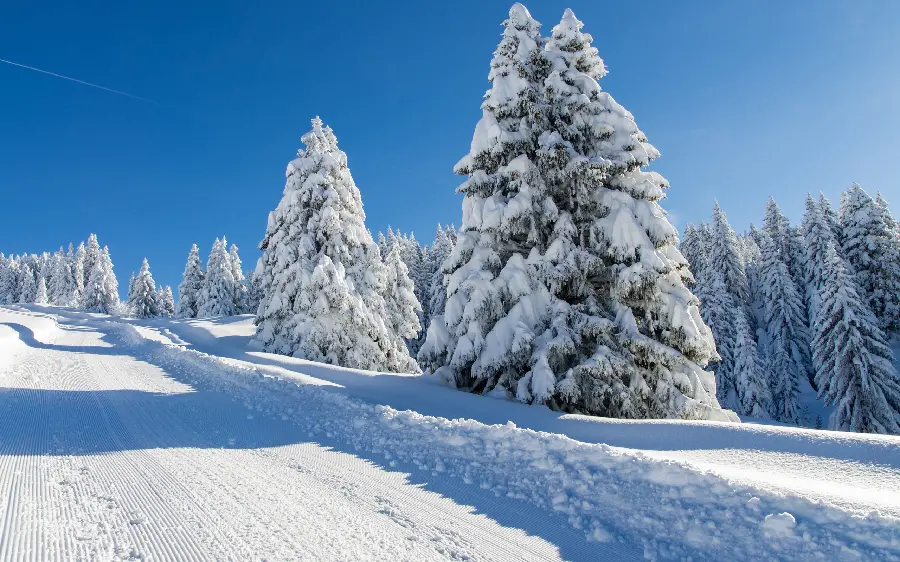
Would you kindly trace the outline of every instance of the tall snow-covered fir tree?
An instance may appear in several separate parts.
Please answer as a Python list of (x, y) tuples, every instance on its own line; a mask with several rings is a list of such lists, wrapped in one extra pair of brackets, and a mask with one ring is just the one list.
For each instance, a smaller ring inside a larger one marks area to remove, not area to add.
[(111, 259), (108, 248), (104, 246), (97, 259), (93, 264), (89, 273), (89, 281), (85, 289), (82, 301), (82, 307), (87, 311), (110, 314), (117, 314), (120, 305), (118, 291), (118, 283), (115, 276)]
[(808, 193), (805, 205), (805, 212), (801, 226), (804, 243), (805, 254), (804, 259), (804, 273), (805, 299), (809, 323), (812, 327), (819, 305), (819, 300), (824, 288), (826, 250), (829, 245), (834, 246), (838, 244), (833, 231), (825, 215), (821, 199), (817, 202)]
[[(389, 326), (392, 332), (406, 339), (408, 344), (414, 341), (420, 330), (419, 317), (421, 310), (421, 306), (415, 294), (415, 288), (409, 276), (406, 264), (401, 256), (402, 250), (399, 245), (394, 245), (385, 260), (385, 307), (388, 317)], [(409, 346), (411, 351), (416, 346)]]
[(257, 312), (257, 339), (267, 351), (355, 368), (399, 372), (418, 372), (418, 367), (409, 355), (402, 337), (389, 326), (385, 300), (385, 267), (379, 250), (366, 227), (361, 197), (348, 168), (346, 154), (339, 149), (334, 132), (317, 117), (312, 122), (312, 130), (301, 138), (306, 147), (298, 152), (298, 158), (288, 164), (283, 198), (269, 216), (266, 235), (259, 247), (263, 252), (255, 271), (260, 277), (263, 296)]
[(749, 302), (749, 285), (742, 257), (740, 244), (736, 234), (728, 222), (727, 217), (717, 201), (714, 205), (711, 229), (711, 239), (707, 261), (722, 272), (725, 285), (729, 293), (734, 297), (737, 304), (745, 304)]
[(456, 172), (468, 177), (457, 190), (464, 194), (463, 219), (456, 246), (443, 267), (448, 276), (445, 314), (432, 319), (419, 359), (424, 367), (465, 390), (484, 393), (502, 387), (522, 401), (544, 403), (566, 410), (618, 417), (673, 417), (730, 419), (715, 399), (713, 377), (701, 369), (715, 354), (714, 342), (697, 309), (698, 301), (683, 284), (691, 277), (684, 259), (676, 248), (677, 233), (658, 204), (668, 186), (661, 176), (640, 169), (658, 156), (626, 110), (598, 87), (607, 69), (570, 9), (547, 41), (540, 36), (540, 25), (521, 4), (515, 4), (504, 24), (505, 32), (491, 64), (490, 83), (468, 155), (457, 164)]
[(175, 314), (180, 318), (196, 318), (198, 310), (198, 303), (205, 277), (197, 245), (193, 244), (191, 248), (183, 274), (181, 282), (178, 287), (178, 302)]
[(69, 306), (69, 281), (68, 277), (70, 272), (66, 258), (61, 246), (58, 251), (53, 254), (50, 281), (48, 288), (48, 296), (51, 303), (60, 306)]
[(826, 196), (820, 191), (818, 199), (818, 205), (824, 221), (825, 221), (832, 233), (833, 238), (838, 244), (835, 249), (840, 257), (841, 250), (839, 243), (841, 236), (840, 227), (838, 223), (838, 219), (837, 215), (832, 208), (830, 202)]
[(829, 243), (825, 247), (824, 283), (814, 324), (815, 335), (812, 344), (819, 395), (835, 407), (829, 422), (829, 429), (873, 433), (900, 434), (900, 377), (893, 365), (893, 355), (884, 334), (878, 326), (878, 322), (858, 293), (856, 285), (836, 252), (833, 244)]
[(232, 276), (234, 285), (234, 306), (235, 314), (243, 314), (249, 312), (247, 300), (247, 290), (244, 282), (245, 278), (242, 268), (242, 262), (239, 256), (238, 247), (233, 243), (229, 249), (229, 263), (231, 267)]
[(216, 238), (210, 251), (208, 258), (205, 276), (200, 292), (197, 304), (197, 317), (230, 316), (236, 313), (234, 304), (235, 284), (229, 255), (226, 249), (227, 242), (224, 236), (221, 240)]
[(714, 358), (711, 366), (715, 373), (716, 395), (723, 407), (739, 411), (741, 407), (737, 391), (736, 376), (734, 372), (735, 350), (737, 343), (734, 317), (738, 308), (733, 297), (726, 287), (723, 272), (711, 266), (700, 273), (696, 288), (696, 294), (701, 302), (700, 311), (702, 318), (709, 327), (714, 337), (718, 357)]
[(684, 257), (689, 263), (691, 271), (695, 277), (699, 275), (706, 265), (708, 249), (705, 245), (705, 241), (702, 236), (698, 228), (692, 223), (688, 223), (683, 236), (679, 245), (679, 249)]
[(101, 249), (99, 245), (98, 239), (96, 234), (92, 233), (89, 236), (87, 244), (84, 248), (84, 253), (82, 269), (84, 275), (83, 284), (86, 288), (90, 281), (92, 273), (100, 258), (101, 253)]
[(900, 329), (900, 252), (890, 225), (886, 222), (884, 212), (868, 194), (856, 183), (842, 195), (839, 219), (843, 256), (853, 269), (862, 294), (867, 300), (867, 304), (878, 320), (882, 329), (894, 331)]
[(743, 415), (765, 419), (769, 418), (772, 407), (772, 398), (769, 386), (769, 374), (766, 362), (761, 358), (749, 324), (743, 311), (737, 308), (734, 314), (734, 329), (733, 370), (739, 412)]
[(766, 205), (763, 231), (770, 236), (780, 258), (796, 283), (802, 279), (802, 263), (794, 263), (799, 253), (798, 245), (799, 241), (789, 222), (774, 199), (770, 197)]
[(35, 280), (35, 276), (30, 265), (26, 263), (20, 268), (18, 286), (19, 290), (18, 303), (29, 304), (34, 303), (37, 297), (37, 284)]
[(148, 318), (160, 316), (161, 312), (156, 286), (149, 268), (149, 264), (146, 258), (144, 258), (138, 275), (134, 277), (131, 287), (128, 304), (129, 311), (135, 318)]
[(18, 294), (17, 283), (17, 273), (15, 270), (16, 264), (13, 256), (7, 257), (0, 253), (0, 304), (13, 304), (17, 299)]
[(799, 424), (802, 412), (798, 400), (800, 381), (804, 378), (812, 383), (812, 367), (808, 343), (810, 338), (806, 328), (806, 321), (803, 301), (781, 256), (781, 251), (765, 230), (762, 235), (763, 244), (761, 273), (765, 307), (766, 358), (771, 378), (772, 407), (770, 411), (774, 419), (789, 423)]

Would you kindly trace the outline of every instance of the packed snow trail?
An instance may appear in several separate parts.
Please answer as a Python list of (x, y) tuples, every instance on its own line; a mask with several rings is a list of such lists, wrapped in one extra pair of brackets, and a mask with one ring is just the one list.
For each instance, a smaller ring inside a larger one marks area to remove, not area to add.
[[(402, 473), (385, 471), (357, 457), (319, 445), (292, 423), (258, 414), (224, 392), (190, 387), (156, 366), (138, 360), (106, 341), (104, 332), (88, 320), (83, 326), (63, 320), (55, 336), (36, 339), (30, 326), (42, 324), (41, 319), (0, 311), (0, 330), (16, 330), (31, 351), (17, 354), (14, 367), (3, 372), (0, 396), (0, 495), (4, 508), (0, 515), (0, 560), (144, 559), (169, 560), (428, 560), (469, 559), (478, 560), (559, 559), (560, 549), (549, 542), (498, 522), (452, 500), (410, 484)], [(559, 522), (555, 542), (569, 544), (567, 557), (588, 559), (605, 551), (584, 543), (582, 534)], [(504, 508), (508, 518), (518, 517), (521, 506), (509, 499)], [(520, 512), (525, 520), (542, 516), (536, 508)]]
[[(900, 522), (889, 508), (860, 513), (866, 502), (830, 502), (786, 485), (783, 489), (754, 485), (756, 479), (700, 470), (696, 457), (683, 464), (597, 443), (598, 431), (581, 440), (504, 425), (485, 425), (489, 411), (513, 412), (515, 404), (457, 393), (438, 394), (440, 402), (457, 395), (474, 419), (453, 420), (384, 406), (373, 374), (304, 363), (295, 370), (284, 369), (284, 358), (251, 353), (267, 367), (208, 355), (189, 348), (194, 335), (177, 321), (149, 321), (135, 325), (63, 309), (0, 307), (0, 345), (8, 345), (10, 329), (18, 335), (15, 362), (0, 375), (0, 491), (5, 507), (0, 518), (0, 559), (144, 558), (169, 559), (486, 559), (543, 559), (605, 560), (653, 559), (900, 560)], [(817, 445), (823, 458), (847, 458), (880, 487), (895, 477), (900, 440), (819, 432), (795, 438), (779, 427), (758, 435), (734, 425), (637, 423), (630, 427), (668, 435), (670, 454), (699, 448), (706, 437), (775, 441), (775, 449), (807, 459)], [(220, 321), (230, 327), (207, 346), (237, 357), (247, 345), (240, 318)], [(400, 378), (421, 393), (439, 391), (421, 378)], [(43, 311), (58, 314), (59, 329), (49, 330)], [(435, 397), (422, 393), (423, 410), (433, 413)], [(597, 425), (625, 429), (629, 424), (597, 420)], [(542, 412), (546, 409), (519, 407), (522, 412)], [(715, 458), (718, 442), (706, 451)]]

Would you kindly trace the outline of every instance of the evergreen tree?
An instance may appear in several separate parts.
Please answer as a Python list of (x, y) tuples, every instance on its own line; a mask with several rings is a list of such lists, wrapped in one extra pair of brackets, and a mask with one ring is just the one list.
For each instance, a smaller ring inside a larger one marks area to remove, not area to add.
[(785, 265), (792, 277), (797, 283), (802, 277), (802, 263), (795, 263), (796, 258), (800, 255), (799, 247), (800, 243), (796, 230), (791, 228), (789, 221), (783, 214), (774, 199), (770, 197), (766, 206), (763, 231), (771, 238), (779, 257)]
[(229, 249), (229, 261), (234, 285), (234, 298), (233, 298), (235, 314), (244, 314), (251, 311), (248, 308), (246, 287), (244, 282), (245, 278), (242, 269), (242, 262), (238, 253), (238, 247), (233, 243)]
[(26, 263), (20, 267), (18, 286), (19, 288), (19, 294), (18, 303), (29, 304), (35, 302), (37, 297), (37, 284), (30, 264)]
[(83, 298), (86, 287), (85, 280), (87, 274), (84, 269), (86, 253), (83, 241), (78, 246), (74, 254), (72, 264), (72, 270), (75, 282), (75, 298), (72, 304), (74, 306), (83, 306)]
[(431, 279), (429, 284), (428, 308), (427, 318), (430, 324), (430, 319), (444, 314), (446, 299), (446, 281), (443, 269), (443, 265), (452, 252), (455, 245), (455, 238), (448, 229), (445, 229), (438, 225), (434, 243), (429, 254)]
[(119, 310), (120, 305), (118, 291), (118, 284), (113, 270), (113, 266), (108, 248), (104, 247), (91, 269), (88, 283), (85, 289), (83, 301), (83, 308), (88, 311), (109, 314), (116, 314)]
[(859, 295), (856, 286), (836, 252), (833, 244), (829, 243), (825, 247), (824, 283), (817, 315), (814, 324), (815, 336), (812, 344), (819, 394), (828, 405), (835, 404), (835, 409), (829, 421), (829, 429), (873, 433), (900, 433), (900, 377), (893, 365), (893, 355), (873, 315)]
[(36, 286), (36, 292), (34, 301), (36, 304), (45, 305), (49, 303), (46, 285), (44, 277), (39, 275), (38, 280)]
[(722, 271), (709, 268), (702, 272), (697, 282), (696, 293), (701, 303), (700, 310), (703, 319), (713, 334), (718, 356), (711, 366), (715, 372), (716, 396), (720, 404), (727, 408), (740, 411), (741, 405), (737, 391), (736, 375), (734, 369), (737, 341), (734, 317), (739, 309), (735, 304), (734, 297), (728, 292)]
[(749, 286), (744, 264), (741, 255), (740, 245), (736, 234), (728, 222), (726, 215), (716, 201), (713, 211), (713, 220), (711, 228), (711, 244), (708, 256), (708, 261), (723, 272), (723, 277), (726, 288), (738, 304), (745, 304), (749, 302)]
[(172, 317), (175, 313), (174, 295), (170, 286), (166, 285), (165, 288), (160, 287), (157, 293), (157, 300), (159, 307), (159, 316)]
[(804, 280), (807, 314), (811, 327), (815, 318), (819, 304), (819, 299), (824, 289), (824, 272), (826, 248), (830, 245), (835, 246), (837, 242), (827, 219), (823, 214), (821, 202), (817, 203), (808, 193), (806, 201), (806, 209), (801, 227), (805, 250), (804, 267), (805, 271)]
[(734, 315), (734, 328), (735, 338), (733, 354), (734, 358), (733, 369), (736, 387), (737, 401), (739, 405), (739, 413), (748, 416), (767, 419), (772, 406), (772, 399), (769, 384), (767, 368), (765, 362), (761, 359), (749, 325), (743, 312), (739, 308)]
[(334, 132), (317, 117), (312, 121), (312, 130), (301, 139), (306, 146), (288, 166), (286, 183), (281, 201), (269, 217), (266, 235), (260, 245), (263, 255), (257, 268), (264, 296), (258, 309), (256, 337), (266, 351), (355, 368), (396, 372), (418, 372), (418, 367), (408, 354), (401, 335), (393, 332), (387, 321), (385, 298), (385, 267), (379, 251), (364, 223), (365, 217), (360, 194), (349, 171), (346, 154), (339, 149)]
[(811, 363), (803, 302), (781, 257), (780, 251), (767, 232), (763, 232), (762, 265), (762, 284), (764, 289), (766, 342), (767, 361), (771, 374), (772, 408), (771, 412), (774, 418), (780, 421), (797, 424), (800, 420), (800, 408), (798, 400), (799, 385), (802, 378), (812, 381)]
[(409, 277), (407, 267), (401, 256), (402, 249), (397, 244), (390, 251), (385, 261), (385, 289), (384, 296), (388, 322), (392, 332), (410, 341), (414, 341), (420, 330), (419, 317), (421, 306), (415, 295), (414, 286)]
[(840, 227), (838, 223), (837, 215), (832, 208), (830, 202), (820, 190), (818, 201), (818, 205), (823, 219), (826, 223), (831, 231), (833, 240), (837, 241), (838, 245), (835, 249), (840, 257), (841, 250), (839, 244), (841, 237)]
[(236, 313), (234, 304), (235, 290), (235, 284), (230, 257), (226, 249), (227, 242), (224, 236), (221, 240), (216, 238), (208, 257), (205, 278), (199, 295), (197, 317), (231, 316)]
[(856, 183), (844, 193), (839, 215), (841, 242), (845, 259), (853, 269), (862, 294), (867, 300), (867, 304), (878, 319), (881, 329), (900, 330), (900, 250), (897, 246), (891, 227), (886, 221), (884, 213), (870, 196)]
[(90, 233), (87, 245), (84, 250), (83, 265), (83, 269), (84, 275), (83, 284), (86, 288), (90, 281), (91, 277), (96, 265), (100, 259), (101, 251), (96, 234)]
[(148, 260), (144, 257), (141, 268), (137, 276), (133, 277), (128, 304), (131, 314), (138, 318), (149, 318), (159, 316), (164, 312), (161, 309), (159, 298), (155, 284), (150, 271)]
[(0, 269), (0, 304), (12, 304), (18, 302), (20, 291), (18, 282), (19, 280), (19, 265), (15, 256), (10, 256), (6, 261), (5, 267)]
[(135, 285), (136, 277), (133, 271), (129, 277), (128, 286), (128, 290), (126, 298), (126, 303), (131, 303), (134, 297), (135, 291)]
[(688, 262), (692, 271), (695, 276), (699, 276), (700, 272), (705, 268), (708, 248), (703, 245), (705, 241), (696, 226), (692, 223), (688, 223), (685, 229), (684, 235), (680, 243), (679, 248), (682, 254)]
[(62, 247), (52, 256), (52, 261), (50, 282), (48, 288), (48, 299), (52, 304), (60, 306), (69, 306), (68, 297), (69, 297), (68, 282), (68, 274), (69, 268)]
[(258, 275), (254, 269), (245, 279), (245, 282), (247, 294), (247, 310), (249, 314), (258, 311), (263, 295), (261, 283), (261, 275)]
[(193, 244), (189, 254), (183, 274), (182, 280), (178, 287), (178, 303), (176, 311), (177, 318), (196, 318), (198, 311), (198, 302), (205, 278), (205, 274), (202, 268), (199, 252), (197, 245)]
[(506, 31), (491, 63), (490, 82), (469, 153), (456, 165), (456, 172), (469, 177), (457, 190), (464, 194), (462, 225), (455, 248), (442, 269), (448, 274), (446, 314), (432, 318), (419, 359), (425, 368), (465, 390), (483, 392), (503, 387), (522, 401), (548, 404), (561, 409), (618, 417), (728, 417), (715, 400), (712, 381), (699, 367), (715, 355), (713, 338), (697, 312), (698, 301), (683, 284), (691, 278), (686, 262), (675, 247), (677, 233), (658, 204), (668, 186), (660, 175), (640, 170), (658, 155), (635, 124), (631, 114), (600, 89), (596, 81), (607, 72), (580, 23), (568, 9), (545, 48), (539, 25), (521, 4), (515, 4), (504, 24)]

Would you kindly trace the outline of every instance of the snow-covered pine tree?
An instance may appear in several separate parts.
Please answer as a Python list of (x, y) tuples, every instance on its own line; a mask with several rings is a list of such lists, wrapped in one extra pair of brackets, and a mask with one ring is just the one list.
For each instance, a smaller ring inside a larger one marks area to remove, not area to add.
[(84, 251), (83, 265), (84, 277), (83, 283), (85, 287), (88, 285), (93, 271), (100, 258), (101, 251), (96, 234), (91, 233)]
[(708, 255), (708, 263), (712, 264), (723, 273), (723, 280), (728, 291), (734, 298), (736, 304), (745, 305), (749, 302), (749, 286), (744, 264), (742, 259), (740, 244), (736, 234), (728, 222), (726, 215), (717, 202), (714, 202), (710, 247)]
[(86, 253), (84, 242), (80, 242), (72, 258), (71, 267), (75, 285), (75, 294), (71, 306), (78, 307), (83, 307), (83, 297), (86, 287), (85, 280), (86, 274), (84, 270), (84, 264)]
[(400, 244), (395, 244), (389, 252), (385, 262), (385, 289), (384, 293), (385, 307), (390, 328), (392, 332), (407, 340), (407, 345), (414, 341), (420, 330), (419, 318), (422, 308), (415, 294), (414, 286), (409, 276), (407, 266), (401, 256), (403, 250)]
[(283, 198), (269, 216), (266, 235), (259, 247), (263, 252), (256, 271), (261, 278), (263, 298), (258, 309), (256, 338), (267, 351), (356, 368), (397, 372), (418, 372), (418, 367), (408, 354), (403, 339), (388, 326), (384, 296), (385, 268), (378, 248), (364, 224), (365, 218), (360, 194), (349, 171), (346, 154), (339, 149), (334, 132), (317, 117), (312, 122), (312, 130), (301, 138), (306, 147), (298, 152), (298, 158), (288, 164)]
[(11, 255), (6, 261), (6, 267), (0, 270), (0, 304), (12, 304), (18, 302), (20, 291), (18, 283), (19, 279), (19, 266), (18, 261), (15, 256)]
[(18, 285), (19, 290), (18, 303), (28, 304), (35, 303), (37, 296), (37, 284), (30, 264), (26, 263), (20, 267)]
[(829, 429), (872, 433), (900, 434), (900, 377), (893, 365), (893, 355), (883, 332), (879, 329), (877, 321), (857, 291), (857, 287), (837, 253), (833, 244), (829, 243), (825, 246), (824, 283), (814, 327), (815, 335), (812, 344), (819, 394), (828, 405), (835, 404), (835, 409), (829, 420)]
[(43, 276), (39, 275), (38, 274), (34, 304), (45, 305), (49, 303), (48, 295), (45, 281)]
[(261, 276), (257, 274), (255, 270), (251, 270), (245, 278), (245, 283), (247, 298), (247, 313), (255, 313), (258, 309), (263, 297), (261, 282)]
[(780, 258), (787, 268), (793, 279), (797, 282), (802, 278), (802, 264), (794, 264), (795, 259), (800, 253), (798, 246), (799, 241), (789, 222), (774, 199), (770, 197), (766, 205), (763, 231), (770, 236)]
[(885, 222), (898, 244), (900, 243), (897, 239), (900, 238), (900, 232), (897, 221), (894, 218), (891, 213), (887, 202), (880, 191), (878, 191), (875, 200), (876, 205), (882, 213)]
[(798, 400), (800, 381), (804, 378), (812, 383), (813, 376), (809, 347), (809, 334), (807, 330), (803, 301), (781, 257), (780, 250), (765, 230), (762, 234), (763, 243), (761, 272), (765, 306), (766, 359), (771, 375), (772, 407), (770, 411), (774, 419), (788, 423), (799, 424), (801, 411)]
[(900, 248), (897, 248), (891, 227), (886, 221), (883, 212), (872, 198), (857, 184), (853, 184), (844, 194), (839, 212), (839, 220), (843, 256), (852, 267), (862, 295), (867, 299), (867, 304), (878, 319), (881, 329), (893, 331), (900, 329)]
[(8, 296), (11, 292), (8, 286), (8, 279), (11, 267), (9, 261), (4, 254), (0, 251), (0, 305), (5, 304), (9, 304), (7, 301)]
[(701, 271), (706, 267), (707, 249), (704, 245), (705, 241), (702, 237), (697, 227), (692, 223), (688, 223), (680, 243), (679, 248), (682, 254), (689, 263), (691, 271), (695, 277), (699, 276)]
[(129, 277), (128, 286), (128, 290), (126, 298), (126, 303), (130, 304), (134, 297), (135, 291), (135, 283), (136, 277), (133, 271)]
[(761, 359), (749, 324), (743, 311), (738, 308), (734, 315), (734, 327), (735, 339), (733, 353), (733, 369), (740, 414), (757, 418), (769, 419), (772, 406), (772, 399), (769, 387), (769, 375), (766, 363)]
[(234, 314), (244, 314), (250, 311), (247, 300), (247, 290), (244, 282), (245, 278), (242, 269), (242, 262), (239, 256), (238, 247), (233, 243), (229, 249), (229, 264), (231, 269), (234, 286)]
[(818, 199), (819, 208), (823, 219), (829, 227), (832, 233), (833, 240), (835, 240), (837, 244), (835, 249), (839, 256), (841, 256), (842, 250), (840, 246), (841, 235), (840, 224), (839, 226), (837, 215), (832, 208), (830, 202), (826, 196), (820, 191)]
[(176, 310), (176, 316), (180, 318), (196, 318), (198, 310), (198, 302), (204, 281), (205, 274), (202, 268), (199, 250), (196, 244), (192, 244), (183, 274), (182, 280), (178, 287), (178, 302)]
[(208, 256), (205, 278), (199, 295), (197, 317), (230, 316), (235, 314), (234, 300), (235, 290), (235, 284), (229, 255), (226, 249), (227, 242), (224, 236), (221, 240), (216, 238)]
[(51, 303), (58, 306), (69, 306), (68, 298), (69, 296), (68, 283), (68, 274), (69, 270), (66, 258), (62, 246), (52, 257), (52, 261), (50, 282), (48, 288), (48, 298)]
[(157, 300), (159, 308), (159, 316), (172, 317), (175, 313), (174, 295), (170, 286), (166, 285), (163, 289), (161, 286), (157, 292)]
[(161, 309), (156, 287), (154, 280), (150, 271), (148, 260), (144, 258), (138, 275), (134, 277), (131, 283), (131, 287), (128, 305), (130, 313), (137, 318), (149, 318), (161, 315)]
[(701, 303), (700, 308), (701, 316), (713, 334), (718, 355), (711, 366), (715, 373), (716, 389), (716, 396), (720, 404), (724, 407), (738, 411), (742, 410), (737, 391), (736, 375), (734, 371), (735, 353), (737, 342), (734, 317), (739, 309), (735, 304), (734, 298), (729, 292), (724, 280), (724, 272), (715, 268), (707, 268), (700, 273), (696, 288), (696, 294)]
[(444, 314), (446, 299), (446, 282), (443, 270), (443, 265), (452, 252), (455, 245), (455, 236), (438, 224), (434, 242), (429, 255), (431, 279), (429, 283), (429, 293), (427, 303), (427, 316), (429, 323), (431, 318)]
[(115, 314), (119, 312), (120, 304), (118, 292), (118, 284), (109, 252), (108, 247), (104, 246), (90, 272), (89, 281), (85, 289), (83, 301), (83, 308), (88, 311), (109, 314)]
[(837, 241), (834, 237), (834, 233), (824, 215), (821, 200), (817, 203), (808, 193), (805, 205), (806, 209), (801, 226), (804, 243), (805, 254), (804, 259), (804, 273), (805, 300), (809, 322), (812, 327), (818, 309), (820, 296), (824, 289), (824, 283), (825, 251), (829, 244), (836, 247)]
[(422, 365), (463, 389), (480, 393), (503, 387), (522, 401), (544, 403), (563, 409), (617, 417), (704, 417), (729, 419), (713, 397), (713, 381), (699, 366), (715, 356), (714, 343), (697, 310), (697, 300), (683, 284), (689, 278), (687, 263), (675, 247), (677, 233), (658, 204), (667, 185), (661, 176), (640, 170), (658, 155), (634, 123), (632, 115), (598, 87), (606, 69), (571, 10), (566, 11), (545, 51), (538, 24), (520, 3), (512, 8), (488, 75), (492, 85), (485, 98), (469, 153), (456, 166), (457, 173), (469, 176), (457, 191), (464, 193), (463, 222), (455, 249), (443, 266), (448, 276), (446, 314), (433, 318), (419, 359)]

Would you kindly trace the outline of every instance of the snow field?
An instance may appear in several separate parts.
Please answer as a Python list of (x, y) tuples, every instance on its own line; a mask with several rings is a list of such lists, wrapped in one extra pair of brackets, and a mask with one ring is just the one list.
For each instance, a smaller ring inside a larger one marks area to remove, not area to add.
[[(664, 461), (603, 445), (582, 443), (563, 436), (521, 429), (512, 424), (488, 425), (472, 420), (449, 420), (355, 400), (320, 387), (266, 376), (254, 368), (241, 367), (193, 350), (142, 339), (134, 327), (112, 322), (108, 329), (138, 357), (183, 375), (195, 385), (210, 385), (240, 398), (254, 415), (267, 415), (294, 422), (317, 441), (352, 451), (387, 468), (418, 471), (435, 478), (453, 478), (497, 496), (510, 497), (557, 514), (592, 541), (643, 545), (645, 558), (674, 559), (685, 557), (749, 559), (893, 559), (900, 556), (900, 527), (896, 518), (873, 513), (863, 516), (807, 499), (735, 484), (726, 479), (671, 461)], [(794, 517), (793, 526), (783, 522)]]

